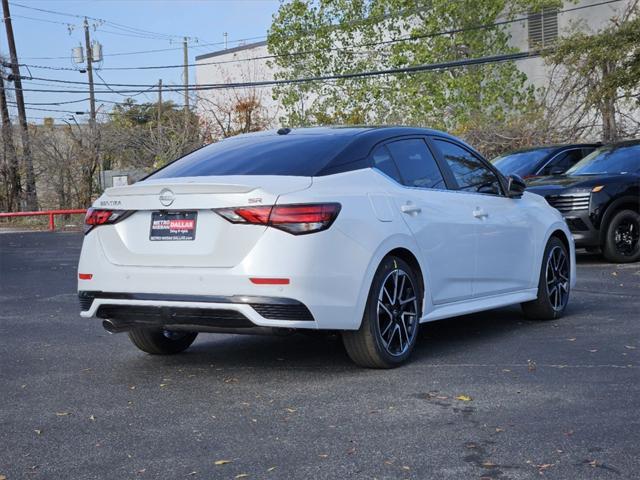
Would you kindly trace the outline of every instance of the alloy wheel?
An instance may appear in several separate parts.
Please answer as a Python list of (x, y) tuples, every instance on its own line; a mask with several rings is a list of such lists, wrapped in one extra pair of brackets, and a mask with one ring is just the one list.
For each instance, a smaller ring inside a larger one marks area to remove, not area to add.
[(548, 255), (546, 266), (546, 282), (548, 298), (554, 310), (559, 311), (563, 309), (567, 303), (569, 295), (569, 263), (565, 251), (559, 246), (554, 246)]
[(396, 268), (385, 277), (378, 296), (377, 309), (377, 319), (380, 336), (384, 348), (390, 355), (400, 356), (406, 353), (412, 344), (417, 332), (418, 317), (418, 300), (416, 296), (416, 290), (410, 277), (404, 270)]
[(636, 247), (640, 239), (640, 226), (635, 220), (623, 220), (616, 228), (614, 232), (614, 242), (616, 251), (622, 255), (629, 256), (633, 255)]

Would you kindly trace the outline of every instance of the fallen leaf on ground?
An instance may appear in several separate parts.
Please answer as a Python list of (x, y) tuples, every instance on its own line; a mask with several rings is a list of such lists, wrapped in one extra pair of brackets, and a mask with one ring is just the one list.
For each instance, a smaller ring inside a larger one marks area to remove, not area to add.
[(232, 463), (232, 460), (218, 460), (214, 462), (214, 465), (219, 466), (227, 464)]
[(292, 408), (285, 408), (286, 411), (290, 413), (293, 413), (297, 411), (296, 409)]
[(625, 345), (625, 348), (632, 350), (633, 350), (637, 347), (629, 345)]
[(193, 471), (189, 473), (188, 472), (187, 476), (192, 476), (197, 474), (197, 471)]
[(588, 351), (592, 353), (594, 353), (598, 351), (597, 349), (589, 349)]
[(486, 461), (482, 463), (482, 466), (486, 468), (492, 468), (496, 466), (495, 464), (489, 461)]
[(406, 471), (409, 471), (410, 469), (410, 467), (408, 466), (402, 466), (402, 469)]
[(243, 473), (241, 474), (239, 474), (235, 476), (235, 479), (240, 479), (249, 477), (249, 474)]
[(42, 430), (38, 429), (34, 429), (34, 431), (37, 435), (41, 435), (42, 434)]
[(274, 467), (271, 467), (267, 469), (267, 472), (271, 472), (275, 470), (276, 469), (275, 465)]
[(502, 432), (505, 430), (503, 429), (498, 427), (496, 428), (495, 429), (495, 430), (497, 433)]
[(462, 394), (464, 395), (459, 395), (456, 397), (454, 397), (458, 400), (466, 402), (472, 401), (472, 397)]
[(56, 412), (56, 416), (69, 416), (72, 414), (69, 412)]
[(570, 338), (569, 337), (568, 341), (572, 342), (576, 341), (576, 338), (574, 337)]
[(330, 456), (327, 454), (319, 454), (318, 456), (321, 458), (327, 458)]
[(89, 418), (89, 420), (94, 421), (95, 421), (95, 417), (94, 415), (90, 415)]

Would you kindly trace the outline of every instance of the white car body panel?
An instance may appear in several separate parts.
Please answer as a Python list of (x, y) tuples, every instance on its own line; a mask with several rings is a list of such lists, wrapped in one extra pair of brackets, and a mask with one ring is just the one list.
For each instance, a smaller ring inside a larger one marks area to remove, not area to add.
[[(558, 229), (571, 239), (571, 235), (562, 217), (539, 196), (525, 193), (521, 199), (403, 187), (372, 168), (318, 177), (247, 176), (205, 177), (143, 181), (132, 186), (109, 189), (94, 203), (94, 207), (137, 211), (117, 224), (96, 227), (85, 236), (78, 272), (92, 275), (91, 280), (78, 280), (78, 291), (149, 293), (169, 295), (261, 296), (296, 299), (308, 307), (314, 321), (275, 320), (262, 317), (248, 305), (156, 300), (96, 298), (82, 316), (91, 319), (101, 305), (144, 305), (232, 309), (240, 312), (257, 326), (337, 330), (358, 330), (372, 279), (382, 259), (391, 251), (400, 248), (411, 252), (421, 267), (425, 288), (422, 322), (470, 313), (535, 299), (542, 256), (548, 237)], [(271, 227), (229, 223), (210, 209), (231, 206), (309, 203), (338, 202), (343, 206), (334, 224), (327, 230), (298, 237)], [(153, 242), (149, 240), (150, 212), (165, 209), (199, 211), (195, 241)], [(288, 278), (289, 285), (255, 285), (248, 280), (253, 277)], [(159, 196), (164, 188), (171, 188), (176, 198), (169, 208), (161, 206)], [(571, 284), (575, 283), (575, 250), (570, 239)], [(401, 206), (411, 204), (421, 208), (419, 213), (403, 213)], [(477, 206), (488, 212), (488, 217), (477, 218), (473, 213)]]

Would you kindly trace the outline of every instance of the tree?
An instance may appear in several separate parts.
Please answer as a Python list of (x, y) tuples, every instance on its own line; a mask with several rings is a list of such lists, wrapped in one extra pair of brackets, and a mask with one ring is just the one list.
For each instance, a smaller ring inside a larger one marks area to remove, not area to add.
[(185, 112), (170, 101), (162, 103), (161, 114), (158, 122), (158, 103), (137, 104), (131, 99), (127, 99), (124, 103), (116, 105), (110, 115), (110, 121), (102, 125), (101, 153), (103, 160), (103, 169), (120, 168), (137, 168), (149, 170), (159, 167), (193, 150), (202, 144), (198, 119), (192, 112), (188, 112), (185, 122)]
[(596, 118), (604, 142), (610, 142), (627, 135), (637, 133), (640, 126), (640, 118), (637, 114), (640, 103), (640, 9), (638, 0), (634, 0), (620, 17), (613, 19), (607, 27), (598, 33), (586, 32), (582, 26), (576, 24), (574, 32), (560, 39), (555, 48), (546, 52), (546, 62), (554, 67), (555, 86), (550, 87), (557, 97), (570, 99), (568, 108), (573, 109), (575, 122), (590, 125)]
[[(296, 78), (366, 71), (451, 61), (469, 57), (479, 57), (512, 52), (507, 26), (478, 27), (491, 24), (504, 15), (510, 17), (527, 9), (559, 4), (555, 1), (527, 0), (434, 0), (418, 2), (410, 0), (294, 0), (282, 5), (275, 16), (268, 38), (269, 52), (277, 56), (273, 62), (278, 78)], [(273, 92), (286, 108), (285, 121), (293, 126), (320, 123), (396, 123), (426, 125), (449, 130), (458, 129), (480, 113), (499, 120), (516, 114), (533, 99), (534, 92), (514, 63), (510, 62), (418, 73), (338, 80), (329, 82), (308, 82), (277, 87)], [(406, 41), (388, 42), (400, 38), (410, 38)]]

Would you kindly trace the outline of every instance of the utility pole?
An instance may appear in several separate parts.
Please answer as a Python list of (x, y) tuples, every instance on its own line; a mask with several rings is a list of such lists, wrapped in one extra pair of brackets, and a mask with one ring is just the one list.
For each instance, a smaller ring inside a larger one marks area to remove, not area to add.
[(183, 70), (184, 88), (184, 103), (185, 117), (185, 121), (188, 121), (189, 109), (189, 93), (188, 86), (189, 82), (188, 65), (188, 38), (184, 36), (183, 43), (183, 56), (184, 66)]
[(159, 158), (161, 151), (162, 127), (162, 79), (159, 79), (158, 84), (158, 95), (157, 118), (157, 151), (156, 155), (157, 159)]
[(27, 210), (38, 210), (38, 205), (35, 177), (31, 153), (29, 133), (23, 93), (19, 66), (15, 42), (10, 13), (8, 0), (2, 0), (4, 19), (10, 55), (17, 107), (21, 132), (23, 160), (25, 173), (25, 197)]
[(162, 85), (163, 87), (162, 79), (159, 79), (158, 86), (158, 106), (157, 117), (158, 127), (162, 126), (161, 125), (162, 117)]
[(0, 69), (0, 111), (2, 122), (1, 128), (2, 130), (2, 139), (8, 166), (7, 191), (7, 211), (11, 212), (19, 210), (20, 206), (21, 182), (18, 161), (12, 134), (12, 128), (8, 110), (5, 90), (4, 85), (3, 73)]
[(90, 38), (88, 19), (85, 16), (84, 23), (85, 38), (86, 50), (86, 54), (87, 70), (89, 85), (90, 107), (90, 123), (93, 130), (96, 118), (95, 99), (94, 91), (93, 72), (92, 59), (93, 55)]

